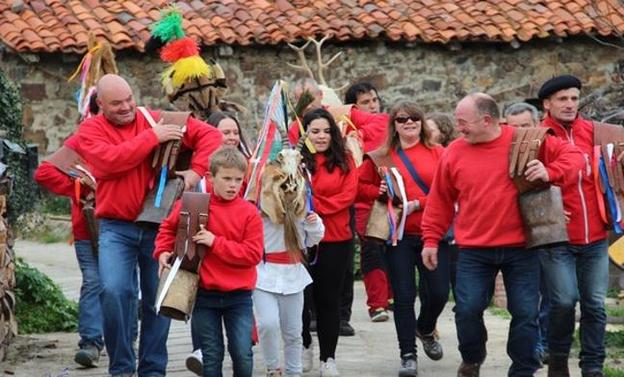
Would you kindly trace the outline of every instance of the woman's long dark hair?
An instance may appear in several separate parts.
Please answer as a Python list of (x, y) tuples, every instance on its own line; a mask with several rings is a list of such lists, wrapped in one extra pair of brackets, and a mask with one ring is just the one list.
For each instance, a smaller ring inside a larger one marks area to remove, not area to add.
[[(306, 133), (311, 122), (318, 119), (324, 119), (328, 122), (330, 129), (330, 134), (331, 138), (329, 148), (323, 153), (327, 158), (325, 166), (330, 173), (333, 172), (334, 168), (339, 167), (345, 174), (348, 170), (346, 150), (340, 129), (337, 126), (332, 115), (327, 111), (323, 109), (316, 109), (307, 113), (303, 119), (303, 126)], [(316, 162), (312, 153), (308, 150), (307, 146), (304, 145), (302, 149), (302, 156), (307, 168), (313, 175), (316, 171)]]
[(236, 124), (238, 129), (240, 142), (238, 148), (238, 149), (248, 160), (251, 156), (251, 151), (250, 146), (247, 142), (242, 129), (236, 117), (232, 114), (227, 112), (215, 111), (207, 118), (206, 122), (211, 125), (217, 128), (219, 123), (224, 119), (232, 119)]

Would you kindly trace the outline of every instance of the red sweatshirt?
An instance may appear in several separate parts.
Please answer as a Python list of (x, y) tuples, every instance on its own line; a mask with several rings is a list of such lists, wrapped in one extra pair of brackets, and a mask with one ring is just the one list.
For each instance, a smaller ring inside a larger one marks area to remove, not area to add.
[[(261, 262), (263, 253), (263, 230), (262, 221), (255, 206), (239, 197), (228, 202), (213, 194), (209, 206), (209, 217), (207, 229), (216, 236), (212, 247), (208, 248), (200, 268), (200, 285), (203, 289), (220, 291), (251, 290), (255, 288), (257, 275), (256, 266)], [(181, 200), (178, 200), (168, 218), (164, 220), (160, 227), (155, 243), (154, 258), (158, 259), (161, 253), (167, 251), (173, 251), (180, 214)]]
[[(422, 215), (427, 202), (427, 196), (416, 183), (403, 163), (397, 152), (393, 149), (390, 153), (394, 166), (398, 169), (405, 184), (407, 198), (409, 201), (417, 199), (420, 203), (422, 210), (415, 211), (407, 216), (404, 233), (410, 235), (422, 235), (421, 225)], [(422, 143), (418, 143), (404, 151), (420, 177), (428, 187), (431, 187), (436, 168), (444, 150), (441, 146), (428, 147)], [(379, 187), (381, 181), (376, 167), (368, 157), (359, 170), (360, 174), (358, 192), (358, 199), (363, 202), (370, 203), (378, 197)]]
[(570, 220), (567, 226), (570, 243), (578, 245), (583, 245), (607, 238), (606, 224), (602, 220), (599, 210), (597, 195), (592, 169), (593, 154), (593, 123), (578, 116), (570, 128), (566, 128), (555, 121), (549, 114), (541, 125), (552, 129), (558, 137), (573, 144), (581, 151), (584, 157), (585, 164), (572, 179), (565, 182), (562, 187), (562, 191), (565, 210), (571, 213)]
[[(75, 192), (75, 179), (62, 172), (49, 162), (43, 161), (34, 173), (34, 178), (37, 183), (51, 192), (57, 195), (69, 197), (71, 200), (71, 214), (72, 228), (74, 240), (90, 240), (86, 220), (82, 213), (80, 203), (76, 201)], [(76, 135), (72, 135), (65, 141), (64, 146), (77, 151), (77, 139)], [(81, 196), (84, 197), (92, 191), (87, 185), (81, 185)]]
[[(350, 111), (349, 117), (360, 133), (364, 144), (364, 152), (366, 153), (376, 149), (386, 140), (386, 132), (389, 120), (388, 114), (384, 113), (379, 113), (375, 114), (362, 111), (353, 106)], [(300, 136), (299, 126), (296, 121), (289, 126), (288, 136), (291, 143), (295, 145), (298, 141)]]
[[(462, 138), (455, 140), (442, 154), (428, 199), (422, 222), (423, 236), (426, 247), (436, 247), (448, 229), (455, 214), (454, 203), (458, 203), (459, 208), (454, 225), (456, 239), (459, 246), (464, 248), (471, 247), (480, 248), (491, 247), (522, 246), (526, 243), (517, 199), (518, 192), (509, 176), (509, 156), (514, 128), (507, 126), (501, 126), (502, 132), (499, 137), (489, 142), (474, 144), (469, 144)], [(583, 159), (579, 150), (570, 144), (552, 136), (547, 136), (539, 159), (544, 162), (551, 182), (558, 185), (575, 174), (583, 165)]]
[[(134, 221), (140, 213), (146, 194), (153, 185), (156, 170), (151, 167), (152, 153), (159, 143), (155, 134), (141, 112), (137, 110), (135, 121), (127, 125), (119, 126), (111, 124), (102, 114), (83, 121), (78, 132), (80, 149), (78, 152), (93, 166), (93, 173), (98, 181), (96, 196), (97, 207), (96, 212), (97, 217), (130, 221)], [(215, 128), (193, 118), (189, 118), (182, 142), (184, 148), (189, 148), (194, 150), (190, 168), (202, 177), (207, 170), (209, 157), (221, 144), (222, 134)], [(155, 119), (159, 118), (159, 113), (151, 112)]]
[(322, 219), (325, 226), (325, 234), (322, 242), (335, 242), (348, 240), (352, 238), (353, 234), (350, 225), (350, 207), (354, 202), (357, 190), (358, 174), (353, 160), (348, 154), (348, 170), (345, 174), (338, 166), (330, 173), (325, 166), (326, 156), (320, 152), (314, 155), (316, 162), (316, 170), (312, 177), (311, 183), (313, 196), (312, 201), (315, 212), (319, 214)]

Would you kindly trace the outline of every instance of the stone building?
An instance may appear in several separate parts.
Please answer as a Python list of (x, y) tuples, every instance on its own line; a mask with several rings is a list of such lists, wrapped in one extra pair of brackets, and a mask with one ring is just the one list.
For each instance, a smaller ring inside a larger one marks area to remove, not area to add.
[[(249, 111), (240, 118), (252, 137), (263, 112), (263, 104), (275, 79), (292, 80), (303, 75), (285, 64), (298, 63), (296, 53), (287, 46), (286, 41), (300, 45), (309, 36), (330, 36), (323, 48), (324, 60), (339, 51), (344, 52), (326, 73), (328, 83), (335, 88), (362, 79), (370, 80), (380, 89), (385, 105), (404, 97), (416, 100), (427, 110), (449, 111), (461, 95), (477, 90), (488, 92), (504, 103), (534, 96), (542, 81), (555, 74), (572, 73), (582, 78), (586, 86), (584, 93), (621, 83), (624, 75), (624, 39), (620, 37), (624, 29), (624, 7), (616, 0), (378, 0), (240, 0), (202, 1), (177, 1), (184, 15), (186, 33), (201, 42), (203, 57), (217, 59), (225, 69), (230, 87), (228, 99), (243, 103)], [(149, 37), (149, 25), (159, 18), (158, 8), (172, 2), (157, 0), (120, 1), (0, 0), (0, 67), (20, 86), (24, 101), (24, 120), (27, 139), (38, 144), (43, 155), (55, 150), (66, 136), (75, 129), (78, 116), (74, 95), (78, 84), (66, 82), (85, 52), (88, 30), (108, 40), (116, 50), (120, 72), (134, 86), (138, 104), (155, 107), (166, 107), (158, 77), (164, 66), (155, 54), (144, 53), (145, 43)], [(308, 59), (314, 70), (317, 58), (309, 47)]]

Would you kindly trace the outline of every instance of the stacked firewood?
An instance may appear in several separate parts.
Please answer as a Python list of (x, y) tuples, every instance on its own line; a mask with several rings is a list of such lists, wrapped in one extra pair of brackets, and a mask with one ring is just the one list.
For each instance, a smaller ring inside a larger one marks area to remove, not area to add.
[(16, 283), (15, 278), (15, 255), (13, 251), (13, 242), (6, 216), (6, 203), (8, 195), (9, 186), (8, 181), (9, 180), (0, 180), (0, 363), (6, 357), (7, 349), (11, 341), (17, 334), (17, 323), (15, 317), (15, 295), (14, 291)]

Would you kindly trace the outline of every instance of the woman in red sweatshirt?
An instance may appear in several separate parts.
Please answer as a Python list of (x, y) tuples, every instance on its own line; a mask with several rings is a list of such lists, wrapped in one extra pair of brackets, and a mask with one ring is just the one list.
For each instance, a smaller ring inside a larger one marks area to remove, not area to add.
[(335, 361), (335, 353), (340, 323), (339, 309), (341, 292), (348, 261), (354, 247), (353, 234), (350, 224), (350, 208), (354, 202), (357, 190), (358, 176), (353, 159), (346, 151), (340, 131), (330, 113), (323, 109), (316, 109), (306, 114), (303, 120), (303, 126), (317, 153), (313, 154), (304, 146), (302, 152), (304, 162), (311, 175), (312, 197), (312, 208), (322, 219), (325, 226), (325, 234), (310, 262), (310, 270), (313, 280), (313, 295), (317, 318), (317, 332), (319, 340), (321, 367), (321, 377), (339, 376)]
[[(401, 364), (399, 376), (417, 376), (416, 347), (416, 334), (421, 338), (426, 353), (432, 360), (439, 360), (442, 356), (442, 348), (433, 335), (438, 317), (448, 299), (449, 281), (448, 254), (441, 253), (439, 257), (441, 264), (437, 270), (431, 272), (423, 266), (421, 255), (423, 244), (420, 224), (427, 197), (443, 148), (430, 140), (429, 129), (424, 126), (424, 114), (415, 103), (404, 101), (393, 106), (391, 110), (386, 144), (372, 154), (380, 157), (375, 159), (380, 166), (376, 166), (372, 158), (367, 158), (360, 169), (359, 199), (367, 198), (370, 202), (385, 197), (389, 190), (385, 182), (381, 183), (379, 168), (396, 168), (404, 183), (407, 207), (402, 209), (408, 214), (405, 221), (403, 236), (395, 246), (389, 246), (385, 255), (395, 300), (395, 325), (400, 348)], [(421, 308), (417, 322), (414, 309), (416, 294), (416, 278), (414, 265), (419, 270), (419, 290), (421, 294)]]

